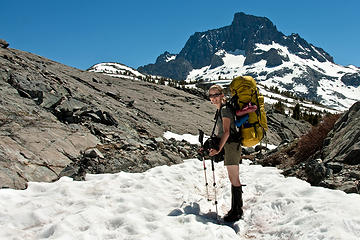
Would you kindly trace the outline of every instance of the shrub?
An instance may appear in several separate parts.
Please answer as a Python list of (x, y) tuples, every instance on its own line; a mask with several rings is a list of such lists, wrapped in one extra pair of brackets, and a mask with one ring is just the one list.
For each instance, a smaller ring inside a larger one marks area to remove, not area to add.
[(280, 113), (283, 114), (285, 114), (285, 105), (280, 101), (279, 101), (275, 104), (274, 105), (274, 109)]
[(317, 126), (313, 126), (309, 132), (301, 137), (298, 143), (295, 156), (295, 161), (298, 163), (305, 161), (312, 155), (321, 149), (323, 142), (327, 135), (333, 128), (335, 123), (339, 118), (341, 114), (336, 114), (332, 115), (326, 115), (322, 120)]

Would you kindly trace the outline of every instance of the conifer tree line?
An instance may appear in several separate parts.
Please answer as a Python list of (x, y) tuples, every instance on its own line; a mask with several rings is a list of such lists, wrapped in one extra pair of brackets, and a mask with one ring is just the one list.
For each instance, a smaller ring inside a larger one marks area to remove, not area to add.
[[(290, 110), (292, 110), (291, 117), (297, 120), (304, 120), (315, 126), (316, 125), (319, 123), (322, 118), (322, 116), (320, 112), (313, 113), (312, 111), (309, 112), (305, 110), (301, 110), (301, 106), (300, 103), (298, 103)], [(278, 103), (273, 104), (273, 108), (275, 111), (285, 115), (287, 115), (285, 110), (286, 108), (285, 104), (280, 101), (276, 102)], [(327, 113), (325, 112), (325, 114), (329, 114)]]
[[(272, 109), (281, 114), (288, 115), (293, 118), (297, 120), (302, 120), (306, 121), (315, 126), (319, 123), (324, 115), (329, 115), (329, 113), (325, 111), (322, 113), (316, 110), (311, 109), (308, 112), (303, 106), (302, 108), (300, 102), (306, 101), (306, 99), (298, 96), (290, 91), (280, 91), (278, 87), (271, 86), (271, 87), (264, 86), (265, 89), (271, 92), (293, 99), (298, 102), (296, 105), (286, 112), (286, 109), (290, 109), (288, 108), (285, 103), (289, 103), (287, 99), (278, 100), (278, 102), (272, 105)], [(146, 75), (145, 78), (139, 77), (138, 78), (147, 82), (163, 85), (168, 85), (168, 86), (180, 89), (185, 89), (186, 85), (186, 81), (179, 81), (168, 78), (158, 76), (154, 76)], [(203, 85), (196, 84), (197, 86), (206, 90)], [(317, 102), (312, 100), (312, 103), (316, 105), (321, 105)], [(204, 82), (200, 80), (192, 83), (199, 83)], [(220, 80), (226, 80), (225, 78)]]
[(153, 77), (155, 76), (146, 75), (145, 78), (139, 77), (137, 77), (141, 80), (143, 80), (150, 83), (153, 83), (161, 85), (166, 85), (166, 84), (171, 87), (177, 88), (180, 87), (184, 87), (185, 83), (185, 81), (179, 81), (168, 78), (157, 76)]

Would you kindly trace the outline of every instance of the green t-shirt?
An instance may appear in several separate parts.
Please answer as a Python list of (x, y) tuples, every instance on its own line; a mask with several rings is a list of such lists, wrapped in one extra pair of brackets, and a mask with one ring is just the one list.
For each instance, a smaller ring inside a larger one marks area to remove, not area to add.
[(223, 134), (224, 133), (223, 126), (222, 118), (229, 118), (230, 120), (230, 128), (232, 129), (231, 132), (235, 132), (236, 130), (235, 124), (234, 121), (234, 116), (232, 111), (227, 105), (223, 105), (221, 108), (221, 114), (218, 114), (218, 119), (216, 124), (217, 126), (217, 138), (218, 136), (220, 139)]

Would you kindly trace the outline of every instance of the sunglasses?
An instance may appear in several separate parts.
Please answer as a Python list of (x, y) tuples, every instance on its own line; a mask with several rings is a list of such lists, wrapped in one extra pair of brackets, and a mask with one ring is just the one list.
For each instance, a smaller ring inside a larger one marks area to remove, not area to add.
[(211, 98), (221, 96), (221, 93), (218, 93), (214, 94), (209, 94), (209, 98)]

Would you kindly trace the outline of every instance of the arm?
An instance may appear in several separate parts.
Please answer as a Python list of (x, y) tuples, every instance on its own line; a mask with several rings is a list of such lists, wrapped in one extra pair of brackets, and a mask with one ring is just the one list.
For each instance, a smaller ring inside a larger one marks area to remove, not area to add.
[(230, 135), (230, 118), (224, 117), (223, 119), (222, 117), (223, 127), (224, 132), (220, 140), (219, 146), (219, 150), (218, 151), (214, 149), (210, 149), (210, 151), (209, 156), (213, 156), (219, 153), (223, 148)]

